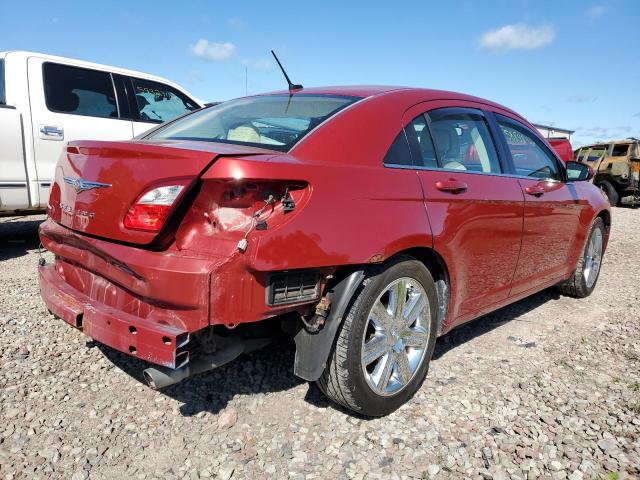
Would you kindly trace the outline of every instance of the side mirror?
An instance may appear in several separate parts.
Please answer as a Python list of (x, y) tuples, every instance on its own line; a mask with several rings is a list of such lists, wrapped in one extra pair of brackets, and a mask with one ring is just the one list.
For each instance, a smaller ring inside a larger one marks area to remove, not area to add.
[(586, 164), (573, 161), (567, 161), (566, 164), (567, 173), (567, 177), (569, 181), (587, 181), (592, 179), (595, 175), (595, 171), (590, 166)]

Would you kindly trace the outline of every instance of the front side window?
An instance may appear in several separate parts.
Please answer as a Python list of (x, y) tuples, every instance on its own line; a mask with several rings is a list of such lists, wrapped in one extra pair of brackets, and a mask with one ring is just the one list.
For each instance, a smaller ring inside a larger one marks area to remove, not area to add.
[(4, 59), (0, 59), (0, 105), (5, 105), (6, 103), (5, 85), (4, 66)]
[(606, 145), (604, 146), (593, 147), (590, 151), (586, 159), (587, 162), (599, 162), (606, 153), (608, 148)]
[(483, 116), (474, 113), (449, 112), (445, 110), (439, 111), (435, 110), (428, 114), (431, 122), (431, 131), (442, 169), (464, 170), (487, 173), (500, 173), (501, 169), (496, 151), (486, 123)]
[(626, 156), (628, 153), (630, 144), (618, 144), (613, 146), (613, 148), (611, 156), (617, 157), (620, 156)]
[(106, 118), (117, 118), (118, 114), (113, 86), (110, 75), (106, 72), (87, 69), (51, 63), (44, 63), (43, 68), (44, 87), (46, 105), (49, 110), (54, 112)]
[(535, 178), (561, 180), (561, 175), (555, 157), (549, 152), (542, 148), (532, 133), (528, 131), (525, 127), (520, 127), (510, 122), (499, 121), (500, 127), (505, 137), (513, 162), (517, 175)]
[(276, 94), (243, 98), (222, 103), (193, 113), (153, 132), (147, 138), (153, 139), (188, 140), (246, 145), (260, 147), (280, 151), (288, 151), (309, 132), (324, 121), (349, 105), (357, 101), (359, 97), (323, 94)]
[(132, 78), (134, 94), (139, 115), (141, 121), (156, 123), (161, 123), (172, 119), (187, 112), (195, 110), (199, 108), (197, 104), (177, 90), (161, 83), (139, 79)]

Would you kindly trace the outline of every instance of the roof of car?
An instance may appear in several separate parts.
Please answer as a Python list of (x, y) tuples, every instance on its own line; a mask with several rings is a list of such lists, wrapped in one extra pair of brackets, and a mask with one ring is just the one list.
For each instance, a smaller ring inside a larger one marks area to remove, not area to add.
[(604, 146), (609, 145), (613, 143), (618, 144), (630, 144), (639, 142), (640, 140), (633, 138), (627, 138), (625, 139), (616, 140), (602, 141), (596, 142), (591, 144), (585, 145), (580, 148), (587, 148), (599, 146)]
[(404, 93), (411, 94), (420, 94), (421, 101), (440, 100), (464, 100), (494, 106), (513, 113), (519, 117), (521, 116), (509, 108), (494, 102), (478, 97), (462, 93), (442, 90), (402, 86), (366, 85), (356, 85), (354, 86), (337, 86), (315, 87), (308, 87), (292, 91), (283, 90), (265, 93), (257, 95), (290, 94), (294, 95), (299, 94), (340, 95), (362, 97), (370, 97), (394, 92), (400, 94)]

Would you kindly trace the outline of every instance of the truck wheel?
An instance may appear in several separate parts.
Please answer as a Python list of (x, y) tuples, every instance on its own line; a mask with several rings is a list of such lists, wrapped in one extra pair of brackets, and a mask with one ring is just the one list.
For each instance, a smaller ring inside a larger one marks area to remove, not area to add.
[(611, 206), (618, 206), (620, 198), (619, 195), (615, 189), (612, 184), (606, 181), (601, 181), (598, 185), (599, 188), (604, 191), (608, 199)]
[(573, 274), (569, 279), (559, 284), (558, 287), (562, 294), (574, 297), (581, 298), (589, 296), (594, 289), (599, 276), (603, 253), (605, 231), (605, 227), (602, 218), (598, 217), (594, 221), (590, 230), (583, 254), (580, 258)]
[(344, 317), (325, 370), (317, 383), (320, 389), (333, 401), (366, 416), (382, 416), (391, 413), (408, 400), (420, 387), (426, 376), (437, 334), (437, 296), (435, 284), (429, 271), (422, 263), (409, 256), (399, 256), (383, 265), (372, 268), (356, 293)]

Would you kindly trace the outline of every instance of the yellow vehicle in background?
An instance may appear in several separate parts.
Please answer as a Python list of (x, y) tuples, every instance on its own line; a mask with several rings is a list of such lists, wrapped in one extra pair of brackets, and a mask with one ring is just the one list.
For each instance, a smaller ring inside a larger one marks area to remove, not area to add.
[(582, 147), (574, 152), (574, 157), (577, 161), (586, 163), (596, 171), (592, 182), (604, 191), (612, 206), (621, 205), (640, 205), (640, 140), (635, 138), (628, 138), (623, 140), (597, 143)]

